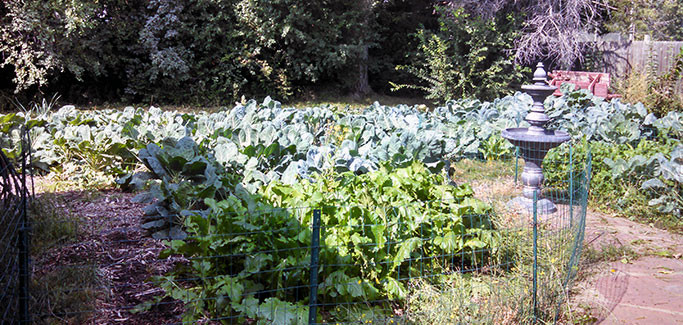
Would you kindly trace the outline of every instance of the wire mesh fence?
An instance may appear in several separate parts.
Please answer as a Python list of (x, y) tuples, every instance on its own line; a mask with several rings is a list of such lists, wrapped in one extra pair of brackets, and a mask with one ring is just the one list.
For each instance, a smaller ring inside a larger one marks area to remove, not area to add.
[[(523, 182), (516, 180), (523, 161), (483, 161), (464, 159), (454, 162), (452, 180), (457, 184), (471, 184), (475, 197), (451, 198), (390, 206), (364, 205), (325, 205), (309, 207), (274, 207), (267, 209), (235, 209), (229, 200), (210, 203), (210, 213), (168, 216), (181, 225), (186, 236), (155, 240), (141, 227), (143, 205), (132, 203), (129, 195), (114, 191), (104, 194), (60, 193), (67, 202), (51, 201), (46, 193), (42, 199), (57, 208), (70, 207), (75, 213), (52, 213), (50, 209), (33, 208), (34, 245), (30, 299), (31, 322), (40, 323), (86, 323), (173, 324), (198, 323), (243, 324), (383, 324), (530, 323), (538, 321), (557, 321), (561, 316), (561, 307), (577, 271), (584, 230), (590, 175), (590, 151), (584, 145), (566, 144), (552, 150), (544, 162), (546, 184), (541, 192), (534, 192), (531, 209), (509, 203), (521, 194)], [(557, 208), (552, 212), (537, 208), (541, 199), (549, 200)], [(17, 319), (7, 313), (2, 320)]]
[[(0, 206), (2, 210), (0, 214), (0, 269), (0, 316), (3, 324), (27, 323), (29, 319), (28, 298), (29, 264), (29, 226), (27, 216), (27, 206), (30, 193), (27, 183), (27, 161), (30, 161), (30, 150), (24, 150), (19, 156), (11, 160), (0, 150)], [(22, 148), (28, 148), (29, 141), (27, 133), (23, 131), (22, 140)]]

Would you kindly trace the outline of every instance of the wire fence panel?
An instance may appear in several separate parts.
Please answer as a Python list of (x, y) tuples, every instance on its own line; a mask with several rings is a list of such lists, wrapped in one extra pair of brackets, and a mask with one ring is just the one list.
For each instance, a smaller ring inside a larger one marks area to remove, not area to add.
[(74, 240), (56, 240), (34, 255), (31, 316), (36, 323), (77, 323), (176, 324), (199, 323), (234, 324), (388, 324), (527, 323), (558, 320), (569, 288), (576, 274), (583, 239), (590, 174), (590, 150), (566, 144), (552, 150), (544, 162), (545, 186), (532, 203), (537, 206), (541, 198), (551, 201), (557, 209), (552, 212), (521, 208), (509, 203), (522, 192), (522, 182), (516, 186), (515, 161), (483, 161), (464, 159), (453, 162), (452, 180), (457, 184), (471, 184), (475, 196), (389, 205), (364, 204), (299, 207), (240, 208), (229, 198), (220, 202), (206, 201), (209, 213), (196, 211), (167, 216), (184, 231), (165, 239), (153, 239), (142, 226), (145, 205), (132, 202), (130, 195), (114, 191), (91, 197), (83, 193), (62, 193), (78, 216), (47, 218), (45, 214), (32, 216), (33, 234), (41, 238), (46, 230), (78, 233)]
[[(26, 163), (30, 158), (30, 150), (25, 150), (15, 159), (10, 159), (0, 150), (0, 205), (1, 209), (0, 214), (0, 270), (0, 318), (3, 324), (24, 324), (29, 322), (29, 295), (28, 291), (29, 279), (29, 227), (27, 219), (27, 205), (30, 193), (27, 185), (27, 172)], [(28, 148), (27, 132), (23, 132), (22, 139), (22, 148)]]

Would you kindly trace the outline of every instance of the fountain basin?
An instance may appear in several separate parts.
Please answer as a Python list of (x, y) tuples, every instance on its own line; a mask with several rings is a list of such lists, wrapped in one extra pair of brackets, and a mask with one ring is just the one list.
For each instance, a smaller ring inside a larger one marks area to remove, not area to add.
[(501, 136), (509, 141), (514, 145), (520, 147), (521, 150), (527, 149), (534, 150), (549, 150), (571, 139), (570, 136), (567, 132), (556, 130), (549, 130), (543, 129), (539, 131), (535, 131), (528, 128), (509, 128), (504, 130), (503, 129)]

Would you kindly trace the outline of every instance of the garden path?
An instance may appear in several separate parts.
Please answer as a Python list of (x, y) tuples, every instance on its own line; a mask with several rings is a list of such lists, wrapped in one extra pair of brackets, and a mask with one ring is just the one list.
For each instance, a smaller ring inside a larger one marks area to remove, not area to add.
[(626, 219), (598, 213), (588, 212), (585, 243), (597, 251), (601, 251), (604, 261), (591, 265), (584, 265), (578, 282), (574, 287), (577, 294), (573, 296), (571, 306), (586, 310), (583, 318), (576, 321), (580, 323), (620, 324), (683, 324), (683, 242), (683, 236)]
[[(100, 292), (102, 287), (106, 288), (104, 295), (95, 295), (93, 301), (81, 301), (77, 307), (67, 300), (65, 308), (70, 318), (61, 320), (56, 316), (60, 323), (117, 324), (158, 324), (179, 322), (183, 306), (170, 301), (164, 301), (150, 311), (130, 314), (132, 308), (162, 292), (151, 283), (151, 277), (165, 274), (178, 259), (173, 257), (169, 260), (160, 260), (156, 258), (164, 247), (160, 242), (144, 235), (144, 231), (140, 228), (144, 204), (135, 203), (131, 201), (133, 194), (124, 193), (119, 190), (103, 190), (101, 191), (72, 191), (56, 193), (63, 205), (56, 207), (77, 218), (80, 236), (73, 243), (51, 250), (43, 258), (34, 260), (34, 267), (44, 273), (71, 265), (71, 269), (84, 268), (93, 268), (98, 276), (95, 283), (82, 282), (76, 285), (74, 296), (81, 294), (90, 286), (96, 287)], [(75, 284), (65, 284), (67, 289)], [(49, 286), (60, 286), (57, 282)], [(64, 310), (51, 311), (49, 312), (64, 312)], [(49, 322), (56, 319), (47, 318)]]

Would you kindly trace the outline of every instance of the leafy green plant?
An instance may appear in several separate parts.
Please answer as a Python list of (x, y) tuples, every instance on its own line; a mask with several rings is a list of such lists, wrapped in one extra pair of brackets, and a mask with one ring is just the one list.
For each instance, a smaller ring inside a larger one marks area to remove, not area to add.
[(468, 14), (462, 9), (454, 9), (444, 6), (437, 6), (436, 10), (439, 16), (439, 30), (433, 32), (426, 29), (419, 30), (416, 35), (419, 42), (416, 65), (398, 65), (397, 69), (406, 70), (425, 84), (392, 84), (394, 90), (409, 88), (422, 90), (427, 93), (426, 98), (441, 101), (465, 97), (488, 99), (494, 98), (509, 91), (509, 84), (521, 81), (525, 70), (513, 64), (511, 55), (505, 51), (512, 49), (512, 44), (515, 37), (514, 26), (516, 22), (511, 15), (488, 20)]
[(654, 173), (654, 177), (645, 181), (641, 185), (641, 189), (648, 191), (652, 198), (648, 203), (648, 205), (656, 208), (658, 212), (665, 214), (671, 214), (680, 218), (682, 214), (683, 206), (682, 186), (683, 182), (683, 145), (679, 145), (671, 152), (671, 158), (669, 159), (660, 154), (655, 157), (659, 166)]
[[(680, 227), (680, 215), (681, 203), (678, 188), (680, 188), (680, 151), (681, 145), (679, 141), (674, 139), (662, 140), (640, 140), (636, 146), (627, 143), (616, 145), (603, 142), (588, 142), (584, 139), (581, 143), (572, 144), (574, 166), (580, 166), (586, 161), (589, 147), (592, 155), (591, 192), (595, 194), (590, 197), (592, 204), (608, 210), (617, 211), (621, 215), (673, 228)], [(546, 186), (568, 189), (566, 181), (571, 168), (565, 163), (569, 154), (569, 145), (564, 145), (549, 152), (544, 164)], [(574, 184), (580, 184), (579, 178), (584, 176), (582, 172), (573, 168)]]
[(509, 142), (498, 135), (494, 134), (482, 143), (479, 149), (485, 160), (489, 161), (494, 160), (501, 160), (505, 158), (510, 158), (512, 154), (512, 146)]
[[(207, 152), (212, 152), (221, 165), (245, 169), (244, 184), (252, 193), (260, 186), (275, 180), (292, 181), (294, 175), (307, 176), (331, 165), (339, 171), (351, 170), (358, 173), (376, 170), (381, 162), (390, 161), (396, 166), (404, 166), (414, 160), (424, 161), (433, 170), (439, 170), (442, 160), (466, 156), (482, 156), (480, 149), (498, 147), (505, 152), (509, 145), (494, 136), (506, 128), (528, 126), (524, 120), (531, 100), (528, 96), (519, 93), (491, 102), (472, 100), (452, 101), (430, 112), (402, 105), (391, 107), (374, 104), (359, 112), (337, 112), (328, 107), (299, 109), (283, 107), (268, 97), (261, 104), (253, 100), (230, 109), (210, 114), (202, 112), (194, 114), (165, 111), (153, 107), (148, 110), (129, 108), (123, 110), (83, 111), (67, 106), (40, 116), (28, 116), (22, 112), (1, 115), (0, 143), (10, 156), (19, 149), (20, 128), (25, 124), (32, 127), (33, 166), (45, 172), (55, 167), (72, 172), (74, 179), (81, 174), (97, 174), (106, 177), (117, 176), (135, 170), (136, 152), (151, 143), (159, 144), (166, 138), (178, 139), (189, 136)], [(648, 114), (644, 106), (600, 101), (583, 94), (571, 93), (549, 102), (552, 127), (568, 130), (575, 138), (584, 134), (591, 140), (635, 144), (641, 137), (658, 137), (681, 138), (681, 114), (673, 111), (661, 118)], [(330, 132), (334, 124), (347, 132)]]
[[(205, 199), (209, 214), (189, 214), (184, 222), (189, 238), (169, 242), (169, 248), (161, 257), (178, 253), (191, 260), (189, 264), (158, 280), (168, 296), (184, 301), (188, 307), (184, 320), (190, 321), (208, 317), (246, 317), (287, 324), (307, 315), (306, 298), (295, 296), (291, 290), (267, 290), (262, 292), (263, 288), (294, 288), (307, 285), (307, 271), (310, 260), (312, 206), (322, 208), (322, 226), (326, 229), (321, 239), (320, 265), (340, 265), (340, 267), (320, 269), (319, 301), (385, 299), (405, 299), (407, 290), (400, 278), (421, 272), (417, 266), (408, 262), (420, 256), (438, 256), (463, 252), (466, 265), (484, 257), (481, 252), (497, 245), (499, 240), (486, 216), (491, 208), (472, 197), (472, 189), (466, 185), (455, 187), (448, 185), (443, 177), (432, 173), (422, 164), (414, 163), (407, 167), (394, 169), (383, 165), (378, 171), (357, 176), (353, 172), (314, 174), (314, 182), (303, 181), (291, 185), (274, 182), (261, 189), (259, 195), (246, 199), (231, 195), (222, 200)], [(181, 281), (188, 272), (202, 280), (186, 282)], [(350, 316), (332, 313), (330, 317), (342, 321)], [(286, 208), (298, 206), (311, 207), (302, 210)], [(425, 263), (434, 263), (434, 259), (426, 258)]]
[[(464, 157), (504, 158), (512, 147), (498, 136), (504, 128), (529, 126), (524, 120), (531, 102), (527, 95), (519, 93), (490, 102), (471, 100), (448, 101), (445, 106), (429, 111), (403, 105), (392, 107), (376, 104), (354, 112), (337, 111), (327, 107), (297, 109), (281, 107), (279, 103), (267, 97), (260, 104), (253, 100), (215, 113), (198, 112), (192, 114), (161, 110), (155, 107), (146, 110), (129, 107), (122, 110), (84, 111), (68, 106), (41, 114), (13, 113), (0, 116), (0, 142), (3, 151), (11, 157), (20, 151), (20, 133), (24, 125), (30, 127), (33, 153), (32, 164), (35, 170), (60, 172), (63, 179), (77, 182), (85, 186), (109, 186), (113, 177), (120, 176), (119, 184), (128, 189), (143, 188), (152, 174), (138, 173), (133, 177), (140, 151), (152, 143), (160, 148), (189, 136), (196, 144), (196, 158), (203, 157), (218, 170), (242, 171), (239, 181), (248, 192), (255, 193), (263, 186), (275, 181), (292, 184), (299, 178), (310, 180), (313, 174), (332, 168), (339, 172), (351, 171), (359, 175), (378, 170), (381, 164), (389, 162), (392, 167), (406, 167), (415, 160), (421, 161), (436, 173), (444, 164), (443, 159), (457, 159)], [(620, 167), (619, 157), (626, 163), (636, 154), (649, 159), (659, 151), (666, 156), (683, 138), (681, 112), (671, 112), (660, 118), (648, 113), (643, 104), (630, 105), (615, 100), (607, 102), (583, 92), (566, 92), (564, 97), (547, 99), (548, 113), (551, 118), (550, 127), (568, 131), (575, 140), (583, 138), (594, 144), (594, 190), (605, 184), (605, 194), (614, 190), (611, 174), (599, 172), (610, 169), (602, 160), (609, 157)], [(617, 192), (634, 194), (623, 198), (621, 211), (637, 210), (651, 200), (640, 188), (642, 182), (655, 176), (651, 173)], [(179, 200), (195, 191), (184, 184)], [(563, 171), (563, 166), (549, 166), (546, 172)], [(159, 197), (170, 197), (176, 189), (167, 189)], [(173, 173), (181, 176), (173, 182), (185, 179), (179, 166)], [(548, 183), (554, 178), (549, 174)]]
[(226, 198), (230, 193), (228, 189), (234, 189), (237, 182), (237, 177), (222, 168), (211, 155), (203, 155), (198, 145), (190, 137), (184, 137), (179, 140), (167, 139), (164, 143), (163, 148), (155, 144), (149, 144), (146, 148), (141, 150), (138, 156), (150, 171), (152, 175), (140, 174), (130, 175), (126, 181), (131, 182), (144, 182), (144, 178), (153, 178), (154, 180), (150, 190), (139, 194), (133, 199), (135, 202), (150, 203), (144, 210), (145, 216), (142, 228), (151, 232), (153, 237), (159, 239), (184, 239), (187, 235), (181, 227), (184, 223), (184, 219), (193, 214), (207, 215), (204, 199), (219, 199)]

